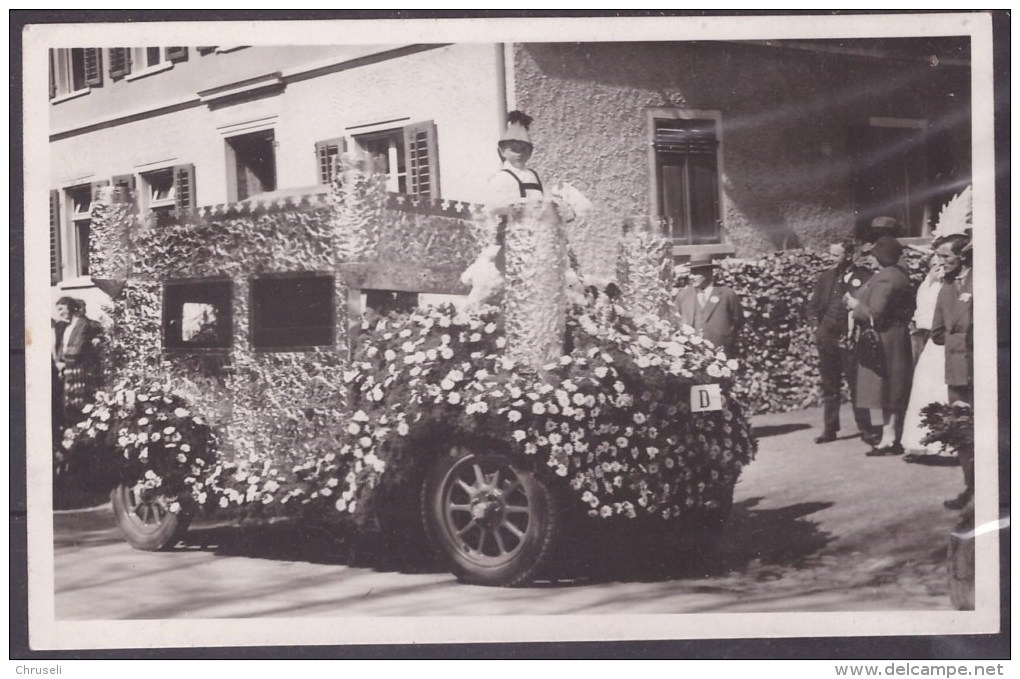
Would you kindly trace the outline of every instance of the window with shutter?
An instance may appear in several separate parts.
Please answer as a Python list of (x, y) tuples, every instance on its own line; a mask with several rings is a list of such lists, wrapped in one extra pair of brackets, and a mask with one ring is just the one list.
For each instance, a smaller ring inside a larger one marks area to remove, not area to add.
[(719, 142), (716, 119), (703, 118), (653, 118), (652, 149), (654, 154), (657, 213), (666, 231), (679, 245), (698, 245), (717, 244), (721, 242), (718, 164)]
[(61, 100), (81, 94), (86, 94), (93, 83), (101, 84), (101, 76), (97, 83), (95, 70), (98, 66), (98, 62), (89, 60), (98, 53), (98, 49), (73, 48), (50, 50), (50, 70), (52, 81), (51, 90), (53, 97)]
[(109, 63), (109, 73), (111, 80), (119, 80), (123, 78), (131, 72), (131, 52), (130, 48), (119, 47), (110, 49), (108, 53)]
[(408, 181), (408, 193), (430, 199), (440, 198), (436, 128), (432, 120), (403, 127), (403, 131)]
[(51, 189), (49, 197), (50, 231), (50, 276), (52, 285), (59, 283), (62, 278), (60, 207), (59, 192)]
[(316, 142), (315, 146), (318, 177), (319, 184), (330, 184), (333, 179), (339, 159), (340, 154), (346, 152), (346, 139), (342, 138), (337, 138)]
[(195, 174), (194, 165), (190, 164), (173, 166), (173, 177), (174, 181), (173, 185), (175, 204), (178, 209), (188, 209), (196, 207), (195, 178)]

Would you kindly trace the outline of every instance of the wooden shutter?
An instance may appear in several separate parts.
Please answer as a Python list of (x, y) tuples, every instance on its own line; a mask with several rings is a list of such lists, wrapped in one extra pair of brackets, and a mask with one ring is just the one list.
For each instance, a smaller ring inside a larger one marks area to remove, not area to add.
[(51, 285), (57, 284), (61, 279), (62, 262), (61, 257), (61, 229), (60, 216), (59, 193), (57, 190), (51, 190), (49, 197), (50, 233), (50, 269)]
[(193, 164), (178, 165), (173, 167), (173, 173), (175, 189), (175, 201), (177, 209), (188, 209), (196, 207), (195, 184), (194, 186), (195, 173)]
[(714, 120), (681, 120), (656, 120), (655, 138), (654, 143), (656, 151), (672, 153), (703, 154), (715, 154), (718, 144)]
[(115, 81), (121, 79), (131, 72), (131, 63), (130, 48), (117, 47), (119, 48), (110, 48), (109, 53), (109, 74), (111, 79)]
[(55, 63), (54, 65), (55, 57), (55, 51), (51, 48), (49, 51), (49, 98), (52, 99), (56, 97), (56, 93)]
[(178, 62), (186, 61), (188, 57), (188, 48), (184, 46), (172, 46), (167, 48), (167, 52), (166, 52), (168, 60), (175, 63)]
[(431, 120), (403, 127), (404, 145), (408, 178), (408, 193), (432, 200), (439, 198), (440, 193), (436, 126)]
[(334, 176), (340, 155), (346, 152), (346, 139), (343, 137), (316, 142), (315, 147), (319, 184), (330, 184)]
[(97, 87), (101, 86), (103, 81), (102, 64), (102, 50), (98, 48), (85, 48), (84, 53), (85, 84), (91, 87)]

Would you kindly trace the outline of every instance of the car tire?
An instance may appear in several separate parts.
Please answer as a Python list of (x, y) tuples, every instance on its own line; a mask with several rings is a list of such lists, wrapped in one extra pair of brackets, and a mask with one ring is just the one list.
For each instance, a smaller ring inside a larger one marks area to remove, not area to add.
[(170, 511), (170, 506), (176, 500), (162, 496), (149, 496), (131, 486), (121, 484), (111, 491), (111, 503), (117, 524), (128, 543), (135, 549), (146, 551), (158, 551), (167, 550), (175, 546), (185, 535), (191, 518), (190, 512), (184, 506), (176, 513)]
[(422, 487), (422, 509), (426, 532), (432, 544), (445, 559), (458, 579), (465, 583), (489, 586), (524, 586), (548, 569), (563, 529), (563, 514), (559, 497), (545, 481), (523, 466), (508, 453), (495, 450), (480, 451), (464, 446), (454, 446), (446, 455), (440, 455), (429, 471)]

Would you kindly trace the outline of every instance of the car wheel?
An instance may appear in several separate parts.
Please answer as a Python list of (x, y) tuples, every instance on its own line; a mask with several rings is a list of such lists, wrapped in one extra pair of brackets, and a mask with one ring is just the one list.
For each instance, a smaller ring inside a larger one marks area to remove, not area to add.
[(478, 451), (456, 445), (447, 455), (440, 456), (426, 477), (422, 493), (422, 508), (426, 530), (432, 543), (448, 561), (454, 574), (463, 582), (491, 586), (520, 586), (531, 582), (549, 565), (561, 531), (562, 513), (557, 495), (546, 483), (505, 453), (493, 451)]
[(190, 522), (190, 514), (183, 507), (176, 513), (170, 511), (170, 506), (176, 500), (164, 496), (151, 494), (138, 488), (126, 485), (119, 485), (111, 493), (111, 502), (117, 523), (129, 544), (136, 549), (147, 551), (158, 551), (172, 548), (184, 535)]

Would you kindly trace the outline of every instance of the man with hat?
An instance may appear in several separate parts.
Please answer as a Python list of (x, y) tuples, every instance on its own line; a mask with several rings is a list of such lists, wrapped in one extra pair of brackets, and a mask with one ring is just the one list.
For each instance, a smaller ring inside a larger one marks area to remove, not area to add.
[(871, 223), (871, 236), (868, 240), (873, 243), (883, 236), (887, 236), (895, 238), (900, 237), (900, 224), (897, 219), (889, 216), (880, 216), (873, 219)]
[(742, 319), (742, 313), (738, 297), (732, 289), (714, 284), (714, 269), (716, 265), (710, 257), (692, 259), (689, 263), (690, 272), (690, 285), (677, 293), (676, 300), (682, 321), (695, 329), (715, 346), (724, 350), (725, 354), (730, 357), (735, 357), (737, 335)]
[[(843, 298), (846, 293), (854, 294), (872, 276), (868, 268), (854, 266), (855, 243), (851, 240), (831, 244), (830, 253), (836, 260), (835, 266), (821, 272), (817, 277), (808, 307), (808, 318), (815, 327), (815, 337), (818, 351), (823, 410), (823, 431), (814, 441), (819, 444), (834, 441), (840, 428), (841, 389), (844, 378), (848, 384), (852, 402), (856, 403), (857, 358), (848, 346), (849, 316)], [(853, 412), (861, 437), (869, 443), (874, 436), (869, 410), (854, 406)]]

